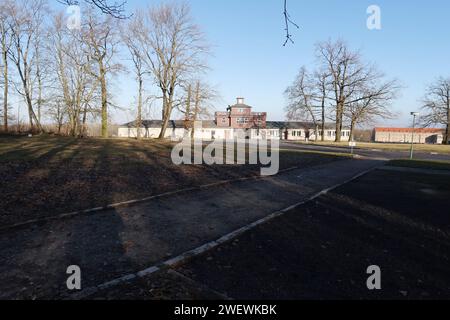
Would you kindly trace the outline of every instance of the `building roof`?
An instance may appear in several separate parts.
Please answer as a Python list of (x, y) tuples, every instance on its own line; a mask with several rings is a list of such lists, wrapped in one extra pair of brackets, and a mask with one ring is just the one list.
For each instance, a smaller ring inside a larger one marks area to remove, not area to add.
[(231, 105), (230, 108), (252, 108), (251, 106), (244, 104), (233, 104), (235, 105)]
[[(266, 128), (269, 129), (315, 129), (314, 123), (310, 122), (288, 121), (266, 121)], [(161, 128), (162, 124), (162, 120), (144, 120), (140, 122), (142, 128)], [(227, 127), (218, 127), (214, 120), (201, 120), (203, 128), (209, 128), (232, 129)], [(169, 123), (168, 128), (184, 128), (185, 122), (184, 120), (170, 120)], [(136, 121), (132, 121), (119, 127), (132, 128), (136, 128)], [(326, 130), (331, 130), (335, 129), (335, 123), (326, 123), (325, 126)], [(320, 124), (319, 127), (320, 130)]]
[[(162, 126), (163, 121), (161, 120), (142, 120), (141, 123), (141, 128), (161, 128)], [(168, 126), (168, 128), (174, 128), (172, 129), (181, 128), (181, 129), (185, 128), (185, 121), (183, 120), (170, 120)], [(217, 128), (217, 126), (214, 120), (200, 120), (202, 123), (202, 127), (207, 128)], [(131, 128), (135, 128), (137, 123), (136, 121), (131, 121), (133, 122), (130, 122), (120, 126), (121, 127)]]
[[(267, 121), (266, 125), (268, 129), (315, 129), (315, 127), (314, 123), (310, 122), (292, 121)], [(327, 130), (331, 130), (335, 129), (335, 124), (333, 123), (326, 123), (325, 125), (325, 129)], [(320, 130), (321, 126), (319, 123), (319, 128)], [(349, 128), (344, 128), (342, 129), (346, 130)]]
[[(413, 128), (374, 128), (375, 132), (397, 133), (411, 133), (413, 132)], [(438, 128), (415, 128), (414, 131), (416, 133), (441, 133), (445, 130)]]
[[(141, 127), (146, 128), (161, 128), (162, 124), (162, 120), (142, 120), (141, 123)], [(170, 128), (184, 128), (184, 121), (182, 120), (170, 120), (168, 126)], [(133, 121), (120, 126), (122, 127), (133, 128), (137, 127), (137, 121)]]

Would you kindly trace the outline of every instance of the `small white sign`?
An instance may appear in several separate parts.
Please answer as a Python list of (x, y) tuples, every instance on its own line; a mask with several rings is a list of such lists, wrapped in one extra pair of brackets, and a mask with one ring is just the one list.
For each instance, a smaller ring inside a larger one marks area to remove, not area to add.
[(352, 147), (356, 147), (356, 142), (349, 142), (349, 146)]

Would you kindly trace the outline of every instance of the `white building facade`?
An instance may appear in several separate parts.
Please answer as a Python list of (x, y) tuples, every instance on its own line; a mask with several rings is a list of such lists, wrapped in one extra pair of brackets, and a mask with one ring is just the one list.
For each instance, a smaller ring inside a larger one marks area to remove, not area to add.
[[(316, 128), (312, 123), (302, 122), (266, 122), (266, 128), (246, 128), (248, 129), (218, 127), (214, 121), (208, 120), (206, 121), (201, 121), (201, 128), (194, 129), (194, 138), (206, 140), (225, 140), (237, 138), (246, 139), (270, 139), (293, 141), (302, 141), (304, 142), (322, 140), (322, 131)], [(191, 136), (192, 132), (192, 128), (186, 128), (186, 123), (181, 119), (176, 121), (170, 121), (165, 133), (165, 138), (175, 140), (180, 140), (187, 136)], [(159, 137), (161, 131), (162, 121), (156, 120), (143, 120), (140, 127), (141, 137), (150, 139)], [(134, 121), (119, 127), (118, 132), (118, 137), (127, 138), (137, 138), (137, 127)], [(324, 141), (335, 141), (336, 136), (336, 132), (333, 128), (333, 124), (327, 124), (324, 131)], [(350, 130), (343, 128), (341, 141), (349, 141), (350, 135)], [(318, 135), (316, 138), (316, 131)]]

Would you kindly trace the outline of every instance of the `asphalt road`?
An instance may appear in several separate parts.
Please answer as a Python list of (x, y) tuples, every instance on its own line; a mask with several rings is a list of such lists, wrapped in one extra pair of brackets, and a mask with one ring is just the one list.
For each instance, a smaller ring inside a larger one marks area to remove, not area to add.
[[(450, 299), (450, 218), (448, 211), (450, 192), (449, 176), (416, 172), (376, 170), (268, 222), (260, 225), (229, 241), (170, 270), (98, 292), (90, 298), (167, 299), (215, 299), (223, 297), (234, 299), (406, 299)], [(369, 290), (367, 286), (367, 267), (377, 265), (381, 272), (381, 290)]]
[[(364, 149), (355, 147), (354, 154), (364, 157), (372, 159), (382, 159), (386, 160), (403, 159), (409, 159), (409, 151), (388, 151), (376, 149)], [(280, 148), (287, 149), (292, 149), (312, 151), (317, 151), (335, 153), (335, 152), (344, 153), (351, 153), (350, 148), (340, 147), (333, 147), (323, 146), (309, 145), (285, 142), (281, 142)], [(414, 159), (421, 160), (427, 160), (450, 161), (450, 154), (441, 154), (418, 152), (414, 152)]]
[[(450, 299), (450, 217), (448, 213), (450, 190), (447, 176), (381, 171), (377, 170), (325, 195), (243, 235), (232, 242), (191, 261), (176, 270), (190, 278), (232, 298), (247, 299)], [(367, 267), (377, 265), (381, 270), (381, 290), (369, 291), (366, 285)]]
[(127, 274), (139, 271), (193, 249), (264, 217), (273, 212), (283, 209), (299, 202), (322, 190), (343, 182), (366, 170), (384, 164), (380, 161), (360, 160), (342, 160), (325, 165), (285, 172), (273, 177), (256, 180), (243, 181), (157, 199), (129, 207), (123, 207), (100, 212), (90, 215), (80, 215), (69, 219), (53, 221), (18, 229), (0, 231), (0, 299), (25, 298), (60, 298), (68, 293), (66, 285), (67, 276), (66, 270), (69, 265), (78, 265), (82, 271), (82, 288), (96, 286)]

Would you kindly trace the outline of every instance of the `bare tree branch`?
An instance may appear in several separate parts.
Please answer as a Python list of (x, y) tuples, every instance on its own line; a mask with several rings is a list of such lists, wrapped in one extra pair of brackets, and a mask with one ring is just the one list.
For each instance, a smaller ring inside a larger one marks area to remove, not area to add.
[(295, 27), (298, 29), (300, 28), (296, 23), (292, 21), (288, 12), (287, 5), (287, 0), (284, 0), (284, 9), (283, 13), (285, 21), (286, 40), (285, 41), (283, 45), (285, 47), (288, 42), (294, 43), (292, 36), (289, 31), (289, 27), (290, 25)]
[[(125, 15), (125, 6), (128, 1), (110, 3), (110, 1), (106, 0), (82, 0), (86, 3), (94, 6), (101, 10), (102, 13), (106, 14), (118, 19), (126, 19), (131, 17), (133, 15)], [(79, 0), (56, 0), (62, 4), (71, 5), (79, 5)]]
[(446, 78), (440, 77), (433, 83), (428, 86), (423, 103), (422, 109), (427, 113), (422, 117), (422, 121), (425, 126), (433, 125), (444, 125), (446, 129), (443, 144), (450, 144), (450, 78)]

